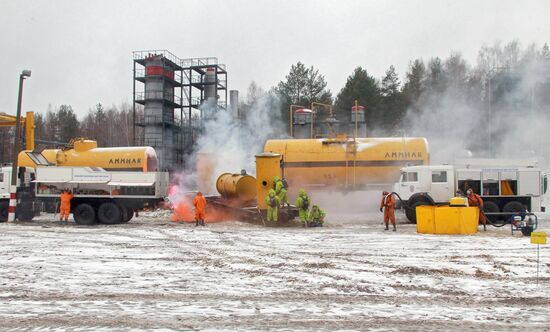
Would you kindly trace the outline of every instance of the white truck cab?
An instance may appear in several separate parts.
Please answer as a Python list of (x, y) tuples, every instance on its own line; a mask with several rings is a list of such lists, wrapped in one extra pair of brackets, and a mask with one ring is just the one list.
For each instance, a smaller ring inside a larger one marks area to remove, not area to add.
[[(402, 167), (399, 182), (395, 184), (394, 190), (409, 207), (413, 208), (419, 205), (438, 204), (446, 204), (458, 192), (465, 193), (467, 189), (471, 189), (482, 197), (485, 203), (484, 210), (488, 212), (519, 212), (527, 210), (531, 212), (539, 212), (545, 210), (542, 206), (543, 196), (547, 189), (547, 175), (536, 166), (518, 163), (518, 165), (502, 162), (505, 166), (498, 166), (498, 160), (481, 164), (443, 165), (417, 166)], [(414, 212), (407, 212), (409, 220), (414, 221)]]

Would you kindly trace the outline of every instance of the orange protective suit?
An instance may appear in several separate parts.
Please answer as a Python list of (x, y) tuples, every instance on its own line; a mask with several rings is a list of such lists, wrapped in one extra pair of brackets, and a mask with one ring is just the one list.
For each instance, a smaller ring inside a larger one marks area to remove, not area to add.
[(63, 220), (63, 219), (68, 220), (71, 208), (71, 201), (73, 197), (73, 194), (68, 192), (64, 192), (61, 194), (60, 201), (61, 202), (60, 209), (60, 219)]
[(207, 204), (205, 199), (201, 192), (198, 192), (198, 193), (193, 202), (193, 204), (195, 207), (195, 219), (204, 221), (205, 217), (205, 208), (206, 204)]
[(393, 194), (387, 194), (382, 196), (382, 199), (380, 205), (380, 209), (384, 209), (384, 222), (387, 226), (390, 220), (392, 224), (395, 225), (395, 216), (394, 212), (395, 208), (395, 198)]
[(483, 212), (484, 202), (482, 198), (477, 194), (472, 192), (472, 193), (467, 196), (468, 200), (468, 205), (471, 207), (478, 207), (479, 209), (479, 223), (486, 225), (486, 218)]

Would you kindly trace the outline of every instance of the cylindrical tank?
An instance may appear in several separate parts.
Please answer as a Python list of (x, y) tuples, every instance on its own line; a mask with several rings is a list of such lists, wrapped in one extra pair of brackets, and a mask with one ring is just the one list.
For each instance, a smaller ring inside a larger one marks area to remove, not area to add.
[[(58, 149), (51, 149), (43, 150), (42, 153), (49, 162), (57, 166), (70, 166), (97, 167), (114, 171), (123, 171), (130, 170), (135, 171), (152, 172), (157, 171), (157, 167), (158, 163), (156, 154), (154, 149), (150, 147), (126, 147), (104, 148), (97, 148), (97, 141), (87, 140), (76, 140), (74, 144), (73, 148), (64, 150)], [(19, 153), (18, 158), (18, 162), (21, 167), (30, 167), (35, 168), (36, 164), (31, 160), (27, 154), (28, 150)]]
[(273, 180), (274, 176), (278, 176), (281, 177), (281, 166), (280, 168), (281, 155), (276, 153), (262, 153), (255, 156), (256, 158), (256, 176), (257, 198), (257, 205), (259, 209), (267, 209), (267, 205), (265, 202), (265, 198), (268, 194), (268, 191), (274, 187)]
[(263, 151), (281, 154), (284, 162), (284, 173), (286, 178), (291, 186), (329, 186), (362, 187), (367, 185), (396, 183), (400, 174), (400, 168), (409, 165), (424, 165), (429, 163), (429, 153), (427, 140), (423, 138), (357, 138), (356, 140), (343, 138), (335, 139), (301, 139), (267, 140)]
[(256, 198), (257, 191), (256, 184), (256, 179), (249, 175), (245, 175), (228, 173), (224, 173), (217, 178), (216, 185), (217, 190), (222, 197), (231, 198), (236, 199), (243, 202), (252, 200)]
[(210, 83), (205, 86), (204, 95), (205, 100), (208, 100), (208, 98), (217, 98), (217, 94), (216, 73), (216, 68), (212, 67), (208, 67), (210, 68), (207, 68), (204, 76), (204, 82), (206, 83)]
[(312, 138), (312, 124), (313, 110), (301, 108), (294, 111), (293, 118), (293, 137), (299, 139)]

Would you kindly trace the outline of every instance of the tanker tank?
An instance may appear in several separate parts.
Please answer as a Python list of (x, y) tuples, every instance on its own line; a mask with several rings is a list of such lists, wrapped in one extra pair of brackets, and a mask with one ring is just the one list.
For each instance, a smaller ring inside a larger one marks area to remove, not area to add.
[(252, 176), (244, 174), (240, 174), (224, 173), (217, 178), (216, 185), (217, 190), (222, 197), (237, 200), (241, 202), (247, 202), (256, 199), (257, 192), (256, 183), (256, 179)]
[[(157, 171), (158, 162), (155, 150), (151, 147), (123, 147), (97, 148), (97, 142), (92, 140), (79, 139), (74, 141), (72, 148), (62, 149), (47, 149), (42, 151), (42, 155), (52, 164), (56, 166), (67, 166), (98, 167), (110, 171), (132, 171), (153, 172)], [(27, 155), (28, 150), (19, 153), (18, 158), (18, 162), (21, 167), (30, 167), (34, 168), (38, 165)]]
[(353, 139), (345, 137), (339, 137), (334, 139), (286, 139), (268, 140), (264, 147), (264, 152), (268, 152), (281, 154), (283, 159), (283, 173), (291, 188), (300, 186), (313, 187), (340, 187), (360, 189), (370, 185), (386, 185), (394, 183), (398, 180), (401, 168), (408, 165), (426, 165), (429, 161), (429, 152), (427, 140), (421, 137), (369, 138), (361, 138)]

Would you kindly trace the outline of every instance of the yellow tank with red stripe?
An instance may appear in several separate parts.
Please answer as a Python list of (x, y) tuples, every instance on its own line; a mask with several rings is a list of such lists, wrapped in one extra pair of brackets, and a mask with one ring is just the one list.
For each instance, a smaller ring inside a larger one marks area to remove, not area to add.
[[(78, 139), (73, 142), (73, 147), (66, 149), (47, 149), (42, 151), (42, 155), (52, 164), (58, 166), (66, 166), (99, 167), (107, 170), (120, 171), (134, 171), (153, 172), (157, 170), (158, 161), (155, 150), (151, 147), (125, 147), (97, 148), (97, 141), (82, 139)], [(36, 168), (36, 165), (28, 155), (28, 150), (21, 152), (18, 157), (19, 166)]]
[(366, 185), (383, 184), (389, 184), (397, 181), (400, 174), (400, 168), (409, 165), (425, 165), (429, 163), (429, 150), (427, 140), (421, 137), (391, 138), (360, 138), (354, 139), (342, 137), (333, 139), (290, 139), (268, 140), (264, 147), (264, 152), (278, 153), (282, 155), (284, 176), (291, 186), (331, 186), (362, 187)]

